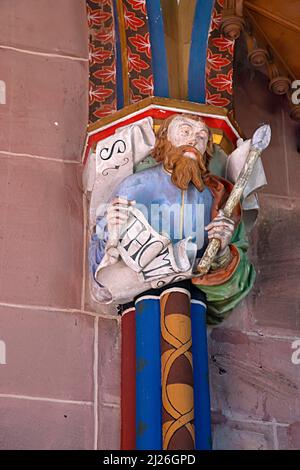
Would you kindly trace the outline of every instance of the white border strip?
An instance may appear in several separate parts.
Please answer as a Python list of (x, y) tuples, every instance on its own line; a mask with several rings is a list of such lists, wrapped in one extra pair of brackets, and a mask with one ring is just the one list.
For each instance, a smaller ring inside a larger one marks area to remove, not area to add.
[[(117, 120), (105, 125), (102, 127), (88, 133), (88, 137), (103, 131), (108, 128), (116, 125), (129, 119), (129, 115), (131, 118), (152, 109), (157, 109), (162, 111), (166, 110), (167, 111), (173, 111), (182, 113), (188, 111), (180, 108), (162, 105), (152, 104), (142, 109), (129, 114)], [(230, 121), (227, 116), (225, 116), (214, 114), (209, 114), (199, 111), (189, 111), (193, 114), (199, 115), (222, 120), (226, 122), (232, 130), (238, 139), (240, 136), (239, 134)]]
[(88, 245), (87, 238), (88, 214), (86, 194), (83, 191), (82, 198), (83, 221), (83, 247), (82, 266), (82, 270), (81, 303), (81, 310), (84, 310), (85, 306), (85, 300), (86, 286), (87, 278), (86, 274), (87, 268), (87, 255)]
[(0, 302), (0, 308), (3, 307), (11, 308), (22, 309), (33, 311), (52, 312), (56, 313), (60, 313), (81, 314), (96, 317), (115, 320), (118, 319), (118, 315), (108, 314), (95, 312), (73, 308), (63, 308), (59, 307), (41, 306), (37, 305), (17, 304)]
[[(240, 135), (239, 134), (232, 124), (227, 116), (218, 115), (205, 113), (200, 111), (193, 111), (185, 110), (193, 114), (199, 115), (201, 116), (214, 118), (222, 120), (226, 122), (232, 130), (239, 139)], [(168, 110), (173, 111), (184, 112), (184, 110), (180, 108), (165, 106), (160, 106), (156, 104), (153, 104), (152, 107), (157, 109)]]
[(87, 401), (68, 400), (51, 398), (49, 397), (39, 397), (23, 395), (9, 394), (0, 394), (0, 399), (2, 398), (19, 399), (23, 399), (33, 401), (51, 402), (54, 403), (70, 404), (83, 405), (89, 406), (93, 405), (93, 402)]
[[(100, 128), (90, 132), (88, 132), (88, 137), (89, 137), (100, 132), (121, 122), (128, 120), (128, 119), (143, 113), (146, 111), (153, 109), (153, 105), (150, 105), (142, 109), (129, 114), (117, 120), (107, 124)], [(136, 120), (134, 123), (137, 122)]]
[(9, 50), (26, 54), (40, 56), (44, 57), (57, 58), (66, 59), (76, 61), (85, 62), (89, 62), (89, 59), (80, 57), (65, 55), (61, 54), (49, 53), (38, 51), (29, 50), (20, 48), (17, 48), (12, 46), (0, 45), (0, 49), (5, 50)]
[(135, 301), (135, 305), (141, 301), (144, 300), (151, 300), (149, 299), (155, 300), (159, 300), (160, 298), (160, 297), (158, 294), (157, 296), (153, 295), (146, 295), (141, 297), (140, 297)]
[(98, 413), (98, 374), (99, 352), (99, 343), (98, 332), (99, 326), (98, 317), (96, 317), (94, 324), (94, 362), (93, 366), (94, 386), (94, 403), (93, 401), (94, 409), (94, 450), (97, 450), (98, 444), (98, 431), (99, 425), (98, 418), (99, 420)]
[(134, 311), (135, 310), (135, 306), (133, 304), (133, 306), (126, 309), (121, 313), (121, 318), (127, 314), (131, 311)]
[(207, 309), (207, 307), (205, 303), (201, 301), (194, 299), (192, 299), (191, 302), (193, 304), (199, 304), (203, 306), (203, 308), (204, 306), (206, 311)]
[[(130, 118), (137, 116), (149, 110), (154, 109), (158, 109), (162, 111), (166, 110), (172, 111), (176, 111), (182, 113), (188, 111), (180, 108), (162, 105), (152, 104), (142, 109), (129, 114), (115, 121), (105, 125), (102, 127), (93, 131), (87, 133), (86, 139), (83, 152), (82, 163), (84, 160), (88, 144), (89, 138), (94, 135), (107, 129), (112, 126), (114, 126), (125, 121)], [(212, 114), (208, 114), (203, 112), (197, 111), (193, 111), (192, 113), (197, 115), (210, 117), (211, 118), (219, 119), (225, 121), (231, 129), (237, 138), (241, 137), (238, 132), (232, 124), (227, 116), (224, 116)], [(89, 156), (88, 154), (87, 160)]]
[(189, 299), (191, 298), (191, 294), (190, 293), (187, 289), (176, 287), (171, 287), (165, 290), (160, 294), (160, 298), (167, 293), (176, 292), (184, 293), (184, 294), (188, 295)]
[(15, 158), (24, 157), (39, 160), (49, 161), (58, 163), (77, 164), (81, 164), (81, 161), (73, 160), (66, 160), (58, 158), (51, 157), (47, 157), (23, 153), (19, 153), (2, 150), (0, 150), (0, 155), (2, 155), (5, 157), (17, 157)]

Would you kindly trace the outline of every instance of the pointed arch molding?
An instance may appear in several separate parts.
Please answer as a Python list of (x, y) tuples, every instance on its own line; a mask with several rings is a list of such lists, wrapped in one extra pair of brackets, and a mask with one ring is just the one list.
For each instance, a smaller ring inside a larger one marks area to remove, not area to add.
[(166, 31), (166, 17), (164, 17), (164, 3), (159, 0), (86, 0), (89, 32), (89, 66), (90, 70), (89, 109), (89, 120), (91, 124), (123, 107), (153, 96), (172, 98), (170, 82), (175, 80), (179, 81), (183, 79), (187, 85), (181, 88), (187, 90), (187, 96), (178, 96), (182, 99), (226, 108), (232, 112), (232, 93), (234, 41), (228, 39), (223, 36), (220, 28), (225, 0), (196, 0), (193, 21), (187, 25), (190, 30), (190, 40), (188, 45), (179, 43), (176, 47), (176, 55), (183, 55), (174, 59), (183, 64), (187, 71), (183, 75), (177, 66), (176, 73), (170, 66), (169, 54), (173, 53), (167, 45), (170, 34), (177, 29), (177, 38), (182, 37), (179, 30), (185, 27), (182, 8), (176, 2), (173, 7), (178, 11), (172, 15), (168, 14), (168, 26)]

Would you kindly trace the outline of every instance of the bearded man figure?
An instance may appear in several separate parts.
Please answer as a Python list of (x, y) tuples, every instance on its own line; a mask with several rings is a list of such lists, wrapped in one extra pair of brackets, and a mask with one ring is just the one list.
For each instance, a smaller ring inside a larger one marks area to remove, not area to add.
[[(158, 234), (165, 234), (165, 227), (173, 245), (189, 237), (197, 243), (197, 254), (191, 279), (169, 283), (161, 288), (147, 290), (138, 295), (128, 304), (123, 307), (123, 315), (135, 314), (136, 344), (135, 424), (128, 416), (124, 418), (130, 406), (130, 397), (124, 400), (122, 391), (122, 448), (182, 450), (211, 448), (210, 413), (206, 335), (206, 324), (219, 324), (247, 294), (254, 283), (255, 272), (247, 257), (247, 245), (240, 207), (236, 207), (231, 219), (224, 216), (222, 209), (232, 189), (231, 183), (210, 173), (209, 164), (213, 154), (212, 132), (199, 116), (181, 114), (172, 116), (161, 125), (152, 154), (158, 165), (128, 176), (115, 191), (105, 217), (98, 219), (95, 233), (92, 238), (90, 249), (90, 266), (97, 282), (97, 270), (104, 257), (113, 252), (115, 241), (119, 239), (130, 214), (130, 209), (134, 204), (145, 209), (143, 213), (151, 226)], [(220, 250), (208, 274), (200, 277), (195, 275), (198, 261), (204, 252), (208, 242), (212, 237), (220, 240)], [(153, 207), (177, 208), (177, 211), (152, 211)], [(122, 390), (126, 390), (126, 374), (122, 374)], [(134, 443), (128, 444), (128, 434), (134, 435)], [(130, 419), (134, 432), (128, 430)], [(166, 213), (172, 219), (166, 222)]]

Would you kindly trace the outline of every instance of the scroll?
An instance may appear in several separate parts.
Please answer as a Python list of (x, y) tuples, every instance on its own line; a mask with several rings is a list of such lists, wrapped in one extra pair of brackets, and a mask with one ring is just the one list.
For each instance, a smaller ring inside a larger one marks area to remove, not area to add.
[(188, 238), (184, 239), (173, 245), (169, 237), (157, 233), (150, 225), (145, 217), (139, 209), (132, 207), (130, 216), (122, 230), (120, 238), (116, 248), (119, 254), (119, 259), (109, 257), (108, 253), (105, 254), (96, 272), (95, 277), (98, 283), (102, 286), (106, 301), (105, 303), (125, 303), (131, 301), (136, 295), (152, 288), (158, 288), (177, 281), (194, 277), (193, 271), (196, 259), (197, 245)]

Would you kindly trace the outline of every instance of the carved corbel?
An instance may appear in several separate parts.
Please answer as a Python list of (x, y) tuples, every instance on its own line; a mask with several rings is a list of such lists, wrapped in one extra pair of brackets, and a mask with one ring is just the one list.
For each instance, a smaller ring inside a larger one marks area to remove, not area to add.
[(292, 93), (291, 88), (287, 94), (287, 96), (289, 104), (290, 111), (289, 113), (291, 118), (297, 122), (300, 122), (300, 103), (298, 104), (294, 103), (292, 99)]
[(271, 58), (267, 63), (267, 68), (269, 79), (270, 79), (269, 86), (270, 91), (278, 95), (282, 95), (287, 94), (289, 90), (291, 85), (291, 81), (288, 77), (281, 74), (277, 66), (273, 61)]
[(221, 29), (224, 36), (231, 40), (234, 40), (238, 38), (245, 27), (245, 22), (243, 16), (243, 0), (224, 0), (223, 18), (221, 24)]
[(256, 38), (252, 34), (245, 31), (245, 37), (247, 46), (248, 54), (248, 59), (252, 65), (256, 68), (259, 68), (265, 66), (270, 58), (268, 52), (265, 48), (259, 47), (258, 46)]

